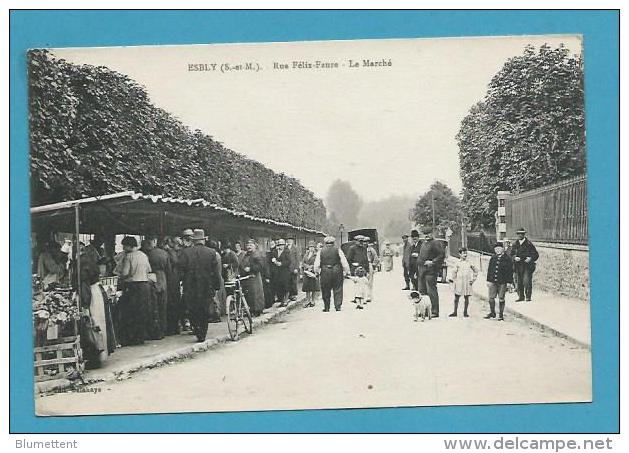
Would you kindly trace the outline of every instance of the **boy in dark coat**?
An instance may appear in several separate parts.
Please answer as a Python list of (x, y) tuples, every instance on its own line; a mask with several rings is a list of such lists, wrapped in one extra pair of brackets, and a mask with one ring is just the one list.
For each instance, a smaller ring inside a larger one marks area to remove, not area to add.
[(488, 289), (488, 294), (490, 309), (490, 313), (485, 316), (485, 319), (496, 318), (495, 305), (496, 295), (499, 300), (499, 313), (498, 320), (503, 321), (504, 319), (505, 297), (507, 284), (513, 283), (513, 264), (511, 259), (508, 255), (504, 253), (504, 247), (502, 242), (496, 242), (494, 245), (495, 254), (491, 257), (488, 267), (487, 275)]

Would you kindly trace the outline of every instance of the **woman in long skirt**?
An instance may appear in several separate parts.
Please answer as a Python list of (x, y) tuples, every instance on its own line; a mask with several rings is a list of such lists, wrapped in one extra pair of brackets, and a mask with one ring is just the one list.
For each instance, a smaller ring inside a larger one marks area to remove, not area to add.
[(390, 242), (387, 241), (383, 250), (381, 254), (381, 261), (383, 268), (387, 273), (393, 270), (393, 261), (394, 251), (391, 249)]
[(151, 316), (150, 309), (152, 293), (148, 275), (152, 271), (146, 254), (137, 250), (137, 240), (131, 236), (127, 236), (122, 241), (124, 253), (117, 265), (115, 273), (119, 276), (123, 286), (123, 294), (119, 302), (121, 335), (120, 342), (123, 346), (141, 344), (149, 336), (146, 328), (147, 321)]
[(302, 291), (306, 293), (306, 302), (304, 308), (315, 307), (315, 294), (320, 291), (320, 285), (317, 277), (314, 271), (314, 265), (317, 254), (316, 245), (314, 241), (311, 241), (308, 245), (308, 249), (304, 257), (302, 264), (304, 272), (302, 288)]

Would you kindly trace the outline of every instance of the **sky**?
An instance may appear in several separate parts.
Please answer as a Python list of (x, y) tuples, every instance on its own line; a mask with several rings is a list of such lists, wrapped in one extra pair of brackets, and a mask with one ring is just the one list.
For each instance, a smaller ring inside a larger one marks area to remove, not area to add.
[[(54, 49), (53, 54), (74, 63), (100, 65), (125, 74), (145, 86), (153, 103), (169, 112), (193, 129), (200, 129), (233, 150), (261, 162), (274, 170), (296, 177), (319, 197), (324, 198), (332, 182), (337, 179), (347, 180), (365, 202), (379, 200), (394, 195), (417, 195), (425, 192), (436, 179), (444, 182), (458, 193), (461, 189), (456, 135), (463, 119), (472, 105), (483, 99), (488, 84), (508, 58), (521, 54), (527, 44), (558, 46), (561, 42), (573, 53), (581, 53), (581, 41), (578, 36), (551, 36), (334, 41), (283, 43)], [(335, 68), (316, 68), (316, 61), (339, 65)], [(313, 68), (296, 68), (292, 62), (309, 62)], [(380, 66), (363, 66), (363, 59), (387, 64)], [(232, 68), (250, 63), (253, 70)], [(197, 71), (201, 64), (208, 70)], [(275, 69), (285, 64), (289, 69)]]

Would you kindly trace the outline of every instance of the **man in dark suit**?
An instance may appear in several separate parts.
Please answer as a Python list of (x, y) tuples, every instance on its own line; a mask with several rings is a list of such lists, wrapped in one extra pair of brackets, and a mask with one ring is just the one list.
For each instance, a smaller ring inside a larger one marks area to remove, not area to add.
[(494, 254), (491, 258), (488, 267), (487, 274), (487, 278), (489, 294), (488, 294), (490, 309), (490, 313), (485, 316), (485, 319), (496, 318), (495, 303), (496, 296), (499, 300), (499, 313), (498, 320), (503, 322), (504, 318), (505, 298), (507, 284), (513, 283), (513, 266), (511, 258), (504, 251), (504, 247), (502, 242), (496, 242), (494, 245)]
[(358, 267), (361, 267), (366, 270), (370, 269), (370, 263), (367, 250), (366, 244), (363, 240), (364, 236), (358, 235), (354, 237), (355, 243), (349, 248), (347, 256), (347, 260), (350, 267), (351, 275), (355, 275), (355, 272)]
[(417, 280), (420, 294), (428, 295), (431, 301), (432, 317), (439, 317), (439, 297), (437, 287), (437, 276), (443, 264), (445, 257), (445, 252), (440, 243), (433, 238), (432, 227), (426, 226), (421, 230), (425, 236), (421, 244), (418, 258), (417, 259)]
[(189, 309), (193, 330), (199, 342), (204, 341), (207, 334), (210, 311), (210, 303), (213, 299), (216, 291), (220, 289), (220, 277), (217, 266), (216, 252), (205, 246), (206, 237), (203, 229), (195, 229), (191, 238), (194, 245), (183, 250), (179, 258), (179, 265), (183, 278), (183, 292)]
[(333, 293), (335, 310), (340, 311), (342, 306), (344, 277), (350, 273), (350, 268), (346, 258), (341, 249), (335, 246), (335, 237), (329, 236), (324, 239), (325, 245), (317, 255), (314, 264), (314, 272), (320, 276), (321, 293), (324, 305), (323, 312), (329, 312), (330, 308), (331, 297)]
[(411, 239), (409, 251), (409, 278), (411, 282), (413, 290), (418, 291), (418, 260), (421, 247), (421, 242), (419, 236), (419, 232), (416, 230), (411, 230)]
[(526, 236), (526, 231), (523, 227), (516, 231), (518, 238), (512, 246), (511, 253), (517, 278), (517, 285), (518, 297), (517, 302), (524, 301), (531, 301), (532, 293), (532, 277), (536, 267), (536, 262), (539, 258), (539, 254), (531, 241)]
[(291, 276), (289, 292), (291, 302), (292, 301), (296, 300), (298, 293), (298, 285), (299, 273), (301, 261), (301, 253), (295, 242), (293, 238), (288, 238), (286, 241), (286, 248), (289, 252), (291, 260), (290, 267)]
[(408, 235), (404, 234), (402, 237), (403, 245), (402, 256), (403, 274), (405, 282), (405, 286), (402, 290), (410, 290), (410, 276), (409, 278), (410, 273), (409, 269), (410, 261), (410, 253), (411, 243)]
[(287, 296), (290, 290), (291, 280), (291, 269), (290, 271), (291, 261), (290, 253), (286, 248), (286, 241), (283, 239), (278, 239), (276, 246), (276, 250), (274, 255), (271, 259), (272, 266), (274, 266), (275, 287), (276, 295), (281, 308), (288, 305)]

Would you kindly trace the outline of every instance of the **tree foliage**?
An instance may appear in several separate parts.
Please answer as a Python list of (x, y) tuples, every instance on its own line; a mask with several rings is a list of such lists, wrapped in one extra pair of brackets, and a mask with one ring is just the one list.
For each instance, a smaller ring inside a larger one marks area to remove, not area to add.
[(585, 172), (585, 144), (583, 78), (582, 60), (580, 56), (571, 56), (565, 47), (552, 48), (545, 44), (536, 50), (533, 46), (526, 46), (523, 55), (510, 58), (491, 81), (484, 100), (474, 105), (462, 122), (457, 138), (459, 149), (460, 171), (463, 182), (463, 205), (472, 222), (478, 225), (493, 225), (494, 213), (497, 208), (496, 194), (497, 190), (510, 190), (515, 193), (547, 185)]
[(354, 191), (349, 182), (341, 180), (335, 180), (330, 186), (326, 200), (326, 205), (331, 219), (333, 218), (344, 225), (346, 232), (358, 226), (358, 215), (362, 206), (362, 201), (358, 194)]
[(434, 201), (434, 206), (435, 226), (440, 229), (444, 229), (455, 224), (459, 224), (461, 215), (461, 203), (459, 199), (447, 185), (439, 181), (437, 181), (431, 185), (430, 189), (417, 200), (413, 209), (412, 215), (412, 219), (416, 224), (425, 225), (433, 225), (433, 199)]
[(31, 176), (32, 204), (36, 205), (127, 190), (189, 198), (204, 198), (223, 206), (301, 226), (320, 228), (325, 226), (326, 212), (323, 202), (296, 179), (271, 170), (260, 163), (228, 149), (210, 136), (200, 131), (192, 131), (169, 113), (152, 104), (144, 87), (126, 76), (104, 67), (72, 64), (54, 57), (46, 50), (34, 50), (29, 53), (29, 77)]

